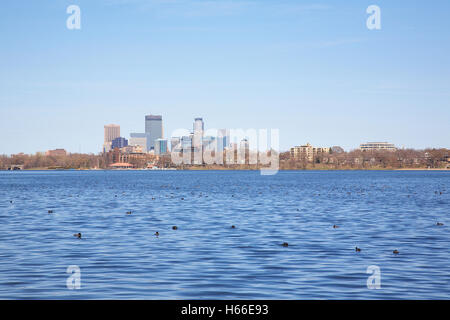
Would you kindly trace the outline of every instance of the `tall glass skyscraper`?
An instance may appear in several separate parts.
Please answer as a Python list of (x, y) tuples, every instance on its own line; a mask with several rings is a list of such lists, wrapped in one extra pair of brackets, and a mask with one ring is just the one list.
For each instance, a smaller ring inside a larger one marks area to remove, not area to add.
[(148, 115), (146, 116), (145, 117), (145, 132), (147, 135), (147, 150), (149, 151), (155, 148), (155, 141), (158, 139), (162, 139), (163, 137), (162, 115)]
[(193, 139), (192, 143), (194, 148), (201, 148), (204, 129), (204, 125), (203, 120), (202, 118), (195, 118), (195, 120), (193, 126)]

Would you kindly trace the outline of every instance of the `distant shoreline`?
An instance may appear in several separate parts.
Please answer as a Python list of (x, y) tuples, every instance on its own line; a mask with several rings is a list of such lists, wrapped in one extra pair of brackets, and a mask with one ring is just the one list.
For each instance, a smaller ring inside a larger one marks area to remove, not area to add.
[[(1, 171), (9, 172), (17, 171), (15, 172), (26, 171), (257, 171), (261, 169), (257, 168), (220, 168), (222, 169), (214, 168), (186, 168), (180, 169), (176, 168), (166, 169), (142, 169), (138, 168), (122, 169), (95, 169), (91, 168), (79, 169), (70, 169), (28, 168), (29, 169), (13, 170), (0, 170)], [(450, 173), (450, 168), (381, 168), (307, 168), (305, 169), (278, 169), (278, 171), (449, 171)]]

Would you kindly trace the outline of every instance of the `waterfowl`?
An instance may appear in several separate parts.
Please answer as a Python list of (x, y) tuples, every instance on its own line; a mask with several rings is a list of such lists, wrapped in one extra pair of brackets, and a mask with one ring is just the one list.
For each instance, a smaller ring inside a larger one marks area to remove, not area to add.
[(127, 211), (126, 214), (129, 215), (133, 213), (131, 211)]
[(181, 199), (182, 200), (184, 200), (183, 196)]
[(53, 210), (48, 210), (48, 213), (53, 213)]
[(442, 226), (445, 224), (438, 222), (435, 224), (438, 226)]
[(179, 228), (177, 226), (173, 226), (172, 228), (173, 230), (177, 230)]
[(357, 252), (361, 252), (361, 249), (357, 247), (355, 247), (355, 251)]
[(81, 237), (81, 233), (77, 233), (72, 235), (80, 239)]
[(10, 201), (11, 205), (13, 202), (11, 199)]
[(335, 229), (340, 227), (336, 225), (333, 225), (334, 230)]
[(233, 225), (230, 227), (233, 229), (235, 229), (235, 226)]
[(158, 237), (159, 236), (159, 232), (155, 232), (155, 234), (154, 235)]
[(288, 247), (288, 243), (286, 242), (285, 242), (281, 245), (284, 247)]
[(399, 251), (395, 249), (394, 251), (393, 249), (393, 254), (399, 254)]

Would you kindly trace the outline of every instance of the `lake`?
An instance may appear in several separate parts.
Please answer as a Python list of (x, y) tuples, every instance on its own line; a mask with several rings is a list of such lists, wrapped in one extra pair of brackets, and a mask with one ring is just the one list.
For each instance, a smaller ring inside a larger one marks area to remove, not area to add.
[[(261, 176), (258, 171), (23, 171), (0, 173), (0, 298), (9, 299), (450, 299), (450, 171), (284, 171), (272, 176)], [(68, 266), (78, 266), (80, 273), (80, 289), (68, 289), (67, 279), (75, 274), (67, 273)], [(379, 268), (380, 289), (368, 289), (368, 266)], [(81, 240), (74, 236), (79, 231), (82, 235)]]

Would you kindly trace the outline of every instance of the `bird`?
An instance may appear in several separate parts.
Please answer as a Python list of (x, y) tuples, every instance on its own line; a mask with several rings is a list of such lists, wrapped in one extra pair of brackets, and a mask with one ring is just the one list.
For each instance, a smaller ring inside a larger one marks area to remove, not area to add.
[(286, 242), (285, 242), (281, 245), (284, 247), (288, 247), (288, 243)]
[(436, 225), (439, 226), (443, 226), (444, 224), (440, 222), (437, 222)]
[(48, 213), (53, 213), (53, 210), (48, 210)]
[(158, 230), (155, 234), (155, 236), (157, 236), (158, 238), (159, 234), (159, 233)]
[(393, 254), (399, 254), (399, 252), (396, 248), (394, 251), (393, 249)]
[(333, 225), (333, 229), (334, 227), (335, 229), (340, 227), (336, 225)]
[(11, 199), (10, 201), (11, 205), (13, 202)]
[(173, 226), (172, 228), (173, 230), (177, 230), (179, 228), (177, 226)]
[(355, 251), (357, 252), (361, 252), (361, 249), (357, 247), (355, 247)]
[(129, 215), (133, 213), (131, 211), (127, 211), (126, 214)]
[(80, 239), (81, 237), (81, 233), (77, 233), (72, 235)]
[(233, 229), (235, 229), (235, 226), (233, 225), (230, 227)]
[(183, 196), (181, 199), (182, 200), (184, 200)]

